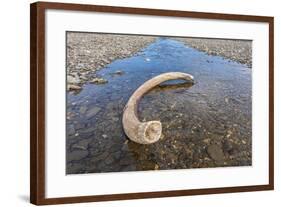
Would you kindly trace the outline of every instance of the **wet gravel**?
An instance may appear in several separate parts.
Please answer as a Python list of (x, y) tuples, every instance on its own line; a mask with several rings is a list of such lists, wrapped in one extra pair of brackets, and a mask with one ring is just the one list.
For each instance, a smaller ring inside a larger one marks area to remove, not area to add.
[(129, 57), (137, 53), (143, 48), (157, 39), (155, 37), (141, 36), (120, 35), (104, 34), (71, 32), (67, 32), (67, 76), (68, 90), (80, 90), (82, 85), (87, 82), (97, 83), (98, 84), (102, 83), (106, 83), (106, 80), (101, 79), (101, 77), (96, 77), (96, 72), (112, 62), (117, 59), (121, 59)]
[(249, 67), (253, 66), (252, 65), (252, 41), (248, 40), (228, 40), (220, 39), (188, 38), (175, 38), (175, 39), (183, 42), (187, 45), (199, 50), (205, 52), (210, 55), (216, 55), (224, 57), (240, 63), (245, 64)]

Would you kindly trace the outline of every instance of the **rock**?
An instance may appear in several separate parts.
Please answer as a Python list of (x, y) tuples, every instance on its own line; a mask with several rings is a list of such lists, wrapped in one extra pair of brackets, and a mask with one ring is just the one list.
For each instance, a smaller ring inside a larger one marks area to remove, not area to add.
[(69, 153), (67, 153), (67, 160), (69, 161), (80, 160), (86, 157), (87, 157), (88, 153), (88, 151), (87, 150), (83, 150), (79, 149), (80, 150), (75, 150)]
[(115, 71), (113, 74), (119, 75), (123, 75), (125, 73), (123, 71), (119, 70)]
[(77, 74), (75, 77), (74, 77), (70, 75), (68, 75), (67, 78), (67, 83), (74, 84), (79, 84), (80, 82), (80, 80)]
[(85, 67), (84, 63), (79, 63), (77, 64), (78, 68), (84, 68)]
[(82, 88), (80, 86), (71, 84), (67, 84), (67, 90), (81, 90)]
[(67, 166), (67, 174), (76, 174), (83, 170), (84, 167), (83, 164), (79, 163), (68, 163)]
[(214, 160), (216, 161), (220, 161), (224, 160), (224, 155), (223, 151), (219, 145), (213, 144), (207, 147), (207, 152), (210, 157)]
[(104, 84), (108, 82), (106, 79), (100, 78), (95, 78), (91, 81), (90, 82), (90, 83), (97, 84)]
[(98, 113), (98, 112), (102, 109), (96, 106), (94, 106), (94, 107), (88, 110), (86, 116), (88, 117), (92, 117)]
[(76, 150), (87, 150), (87, 148), (86, 147), (75, 144), (75, 146), (74, 144), (72, 148)]
[(203, 142), (207, 144), (209, 144), (211, 140), (210, 138), (205, 138), (207, 139), (203, 139)]
[(85, 106), (81, 106), (79, 110), (80, 113), (83, 114), (87, 111), (87, 107)]
[(81, 75), (80, 78), (81, 79), (85, 81), (89, 80), (88, 79), (85, 75)]
[(159, 169), (159, 165), (157, 164), (155, 164), (154, 169), (154, 170), (158, 170)]
[(105, 159), (105, 163), (108, 165), (113, 163), (114, 161), (114, 159), (110, 156), (109, 156)]
[(72, 149), (73, 150), (78, 149), (83, 150), (87, 150), (89, 143), (90, 140), (86, 139), (83, 139), (77, 142), (78, 143), (73, 144)]
[(230, 141), (226, 140), (223, 142), (223, 151), (228, 153), (233, 149), (233, 145)]
[(119, 151), (115, 151), (117, 152), (113, 153), (113, 157), (117, 160), (119, 160), (121, 155), (121, 152)]
[(223, 150), (224, 152), (229, 154), (230, 156), (236, 154), (238, 152), (237, 145), (229, 140), (225, 140), (223, 143)]
[(122, 151), (126, 152), (130, 149), (128, 149), (128, 145), (126, 144), (124, 144), (121, 148)]
[(132, 157), (126, 156), (128, 157), (124, 157), (121, 161), (120, 159), (120, 165), (132, 165), (130, 164), (134, 163), (134, 159)]
[(230, 130), (228, 130), (227, 133), (226, 138), (229, 138), (232, 134), (233, 132)]
[(119, 118), (117, 117), (112, 117), (112, 121), (115, 122), (119, 121)]
[(91, 159), (92, 162), (96, 162), (106, 159), (109, 155), (110, 154), (106, 151), (96, 156), (93, 156)]
[(67, 128), (67, 133), (68, 135), (72, 135), (75, 134), (75, 130), (74, 125), (70, 124), (72, 125), (68, 125)]

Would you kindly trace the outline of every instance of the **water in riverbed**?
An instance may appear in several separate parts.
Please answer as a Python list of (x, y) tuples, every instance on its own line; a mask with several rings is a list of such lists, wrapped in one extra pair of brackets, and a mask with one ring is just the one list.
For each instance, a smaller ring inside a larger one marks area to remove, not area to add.
[[(164, 38), (160, 38), (134, 56), (129, 58), (116, 60), (96, 74), (106, 79), (108, 83), (99, 85), (91, 84), (85, 84), (82, 91), (78, 93), (67, 92), (67, 101), (66, 174), (106, 172), (149, 170), (200, 168), (230, 166), (247, 166), (251, 165), (252, 154), (251, 147), (251, 69), (244, 65), (223, 59), (217, 56), (209, 56), (204, 53), (188, 47), (178, 41)], [(169, 85), (157, 87), (144, 96), (139, 105), (139, 116), (141, 121), (156, 120), (161, 120), (163, 128), (163, 136), (159, 142), (149, 145), (140, 145), (129, 140), (123, 132), (122, 123), (122, 111), (132, 93), (145, 81), (159, 74), (172, 71), (186, 72), (194, 76), (195, 82), (193, 86), (189, 84)]]

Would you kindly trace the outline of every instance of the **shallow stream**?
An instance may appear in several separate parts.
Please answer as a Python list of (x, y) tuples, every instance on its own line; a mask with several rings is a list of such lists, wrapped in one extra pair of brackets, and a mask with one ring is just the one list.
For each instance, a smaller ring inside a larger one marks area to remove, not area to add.
[[(67, 174), (105, 172), (145, 170), (177, 169), (234, 166), (250, 166), (252, 156), (251, 147), (251, 104), (251, 69), (245, 65), (230, 61), (218, 56), (210, 56), (187, 46), (178, 41), (166, 38), (158, 38), (156, 41), (132, 57), (116, 60), (98, 72), (97, 76), (107, 79), (108, 83), (99, 85), (86, 83), (80, 93), (67, 92), (67, 131), (66, 144)], [(139, 105), (139, 116), (141, 120), (161, 120), (163, 127), (163, 136), (157, 143), (149, 145), (141, 145), (128, 140), (122, 129), (122, 111), (132, 93), (145, 81), (159, 74), (173, 71), (185, 72), (194, 76), (195, 84), (163, 85), (154, 89), (144, 96)]]

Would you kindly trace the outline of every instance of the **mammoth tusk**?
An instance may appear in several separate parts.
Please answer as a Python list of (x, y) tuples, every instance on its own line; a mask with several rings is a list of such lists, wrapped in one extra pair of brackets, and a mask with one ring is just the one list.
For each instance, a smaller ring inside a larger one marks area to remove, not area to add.
[(189, 74), (185, 73), (177, 72), (167, 72), (169, 73), (164, 73), (153, 78), (147, 81), (136, 90), (132, 95), (128, 101), (124, 109), (122, 121), (124, 130), (127, 136), (133, 141), (142, 144), (149, 144), (154, 143), (160, 139), (162, 132), (162, 125), (160, 121), (156, 121), (140, 122), (137, 116), (138, 103), (142, 96), (154, 87), (165, 81), (177, 79), (181, 79), (191, 81), (193, 81), (193, 76)]

